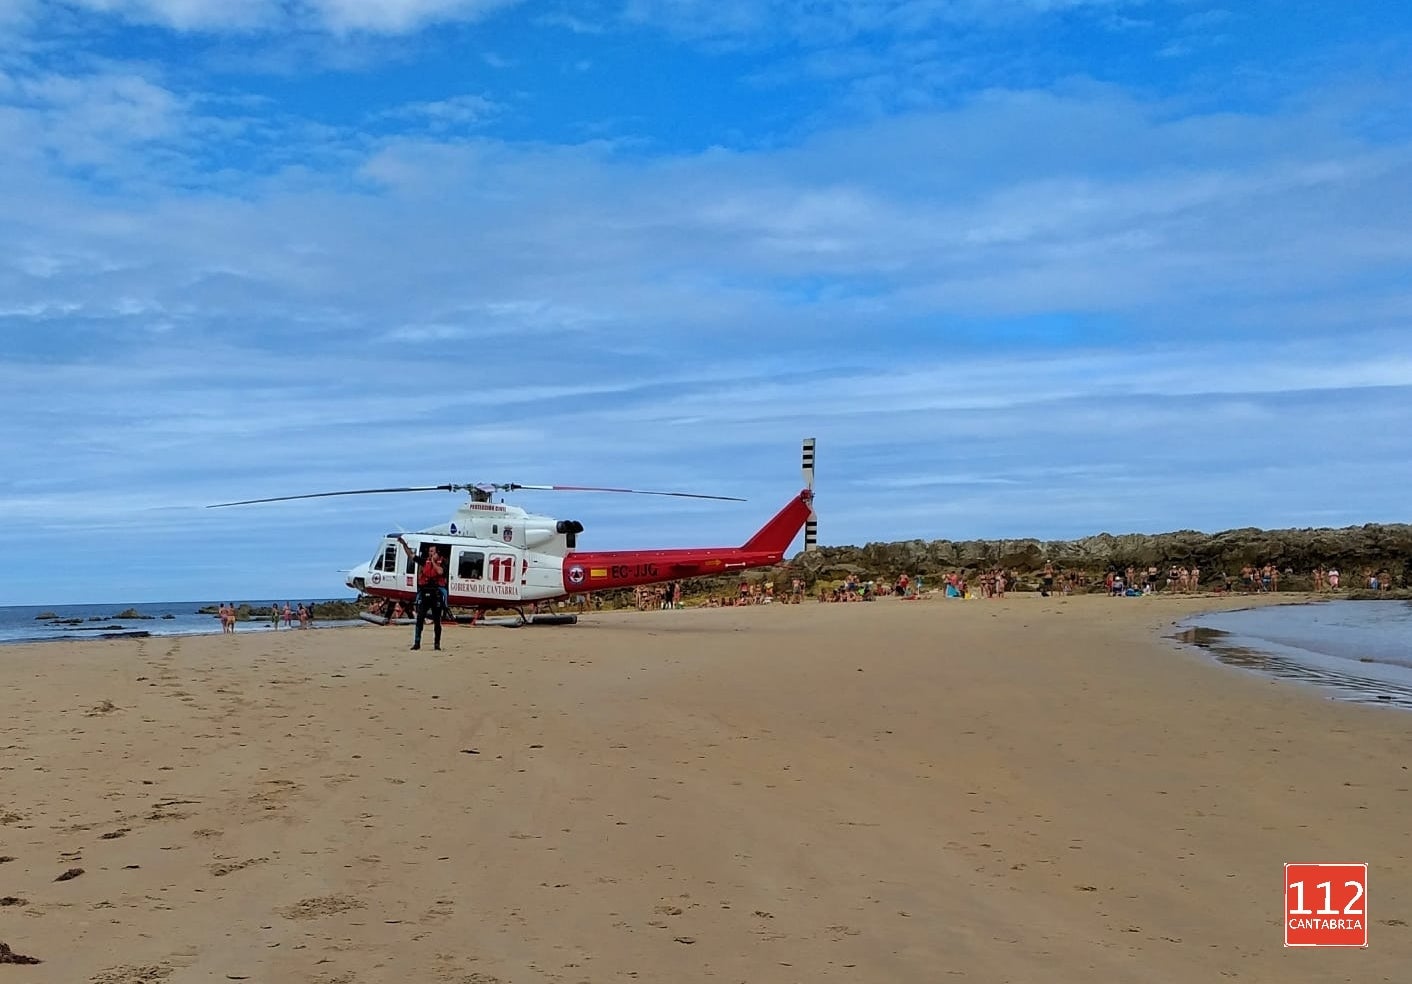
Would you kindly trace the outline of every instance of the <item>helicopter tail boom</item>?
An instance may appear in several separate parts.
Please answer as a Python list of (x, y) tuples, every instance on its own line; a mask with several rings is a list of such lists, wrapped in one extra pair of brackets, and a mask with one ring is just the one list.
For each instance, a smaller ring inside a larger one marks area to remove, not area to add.
[(752, 568), (771, 566), (781, 562), (787, 550), (812, 513), (813, 492), (805, 488), (742, 546), (684, 549), (573, 552), (563, 560), (563, 580), (565, 592), (570, 594), (634, 586), (693, 577), (720, 575)]

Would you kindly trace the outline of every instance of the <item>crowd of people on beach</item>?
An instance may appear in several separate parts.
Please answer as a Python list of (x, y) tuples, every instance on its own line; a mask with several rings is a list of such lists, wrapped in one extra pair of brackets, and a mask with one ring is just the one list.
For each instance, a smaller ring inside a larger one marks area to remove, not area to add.
[[(1288, 567), (1283, 569), (1272, 563), (1243, 565), (1236, 579), (1225, 571), (1218, 572), (1203, 588), (1201, 568), (1196, 565), (1171, 565), (1163, 578), (1156, 564), (1140, 570), (1130, 566), (1122, 570), (1110, 570), (1105, 576), (1105, 591), (1111, 595), (1147, 595), (1164, 591), (1172, 593), (1195, 593), (1206, 590), (1222, 593), (1240, 591), (1247, 594), (1271, 593), (1281, 591), (1281, 582), (1295, 577), (1295, 571)], [(1341, 573), (1336, 566), (1317, 565), (1310, 573), (1309, 586), (1315, 592), (1337, 591), (1343, 589)], [(1365, 568), (1361, 579), (1362, 585), (1372, 591), (1391, 591), (1394, 581), (1387, 569)]]
[(1199, 590), (1200, 570), (1199, 566), (1170, 565), (1165, 576), (1165, 582), (1158, 566), (1154, 564), (1142, 569), (1129, 566), (1121, 570), (1115, 569), (1106, 572), (1104, 582), (1105, 592), (1111, 596), (1154, 594), (1164, 590), (1168, 593), (1193, 593)]
[(281, 610), (276, 603), (271, 603), (271, 628), (278, 630), (282, 618), (285, 629), (292, 629), (297, 619), (299, 629), (309, 629), (312, 624), (312, 607), (301, 602), (295, 609), (287, 601)]
[[(1102, 591), (1109, 596), (1136, 596), (1162, 593), (1192, 594), (1204, 591), (1259, 593), (1280, 591), (1282, 580), (1294, 577), (1293, 569), (1282, 570), (1273, 563), (1243, 565), (1238, 580), (1223, 571), (1211, 576), (1203, 586), (1201, 566), (1176, 563), (1163, 570), (1159, 565), (1114, 567), (1104, 573)], [(974, 583), (962, 572), (950, 572), (941, 576), (942, 594), (948, 598), (1003, 598), (1016, 587), (1019, 579), (1013, 571), (1000, 565), (973, 574)], [(890, 594), (902, 597), (919, 597), (922, 593), (920, 576), (913, 581), (903, 573), (892, 586), (861, 580), (850, 573), (841, 585), (819, 588), (820, 602), (866, 600)], [(1049, 562), (1037, 573), (1039, 595), (1087, 593), (1090, 589), (1089, 574), (1078, 570), (1061, 570)], [(1341, 590), (1341, 573), (1335, 566), (1315, 566), (1309, 581), (1316, 592)], [(1394, 578), (1388, 569), (1366, 568), (1359, 579), (1360, 585), (1374, 591), (1392, 591)]]
[[(740, 580), (734, 593), (711, 593), (699, 602), (699, 607), (732, 607), (767, 604), (801, 604), (805, 594), (805, 580), (796, 577), (792, 579), (788, 592), (777, 592), (774, 581), (769, 579), (760, 581)], [(684, 586), (681, 581), (667, 584), (644, 585), (634, 588), (634, 607), (639, 611), (680, 609), (684, 607)]]
[[(282, 620), (286, 629), (292, 629), (296, 620), (300, 629), (308, 629), (313, 625), (313, 607), (302, 602), (296, 607), (287, 601), (282, 607), (277, 603), (271, 603), (269, 616), (272, 629), (279, 630)], [(239, 614), (237, 606), (229, 602), (223, 602), (218, 606), (217, 615), (221, 622), (223, 634), (235, 633)]]
[[(1369, 567), (1362, 571), (1361, 580), (1364, 587), (1369, 590), (1386, 592), (1394, 589), (1394, 578), (1387, 568), (1376, 569)], [(1339, 590), (1341, 575), (1336, 567), (1324, 568), (1320, 565), (1312, 571), (1313, 590), (1317, 592)]]

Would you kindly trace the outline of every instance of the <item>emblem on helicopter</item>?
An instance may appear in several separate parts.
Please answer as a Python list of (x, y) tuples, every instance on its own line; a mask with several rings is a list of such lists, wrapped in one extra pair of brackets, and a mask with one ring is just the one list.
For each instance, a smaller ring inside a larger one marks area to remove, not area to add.
[(453, 535), (458, 534), (458, 529), (456, 524), (453, 521), (449, 526), (449, 533)]
[(568, 573), (568, 578), (570, 582), (576, 585), (582, 584), (585, 578), (585, 572), (583, 566), (575, 565), (569, 568)]
[(513, 539), (513, 527), (508, 525), (504, 527), (503, 536), (504, 542), (511, 543)]

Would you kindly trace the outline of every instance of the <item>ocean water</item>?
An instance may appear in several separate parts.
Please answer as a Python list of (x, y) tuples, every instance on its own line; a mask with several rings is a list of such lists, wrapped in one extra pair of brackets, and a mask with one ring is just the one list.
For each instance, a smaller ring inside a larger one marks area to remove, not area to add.
[(1225, 664), (1318, 687), (1335, 699), (1412, 709), (1412, 601), (1331, 601), (1207, 613), (1182, 622), (1175, 638), (1208, 651)]
[[(122, 637), (141, 632), (156, 636), (209, 634), (222, 632), (217, 615), (198, 614), (201, 608), (220, 604), (219, 600), (151, 603), (36, 606), (0, 606), (0, 644), (25, 642)], [(255, 619), (237, 622), (237, 632), (272, 631), (268, 619)], [(360, 621), (316, 620), (312, 623), (314, 628), (365, 624)], [(248, 604), (255, 608), (268, 607), (271, 600), (234, 601), (235, 605)], [(134, 610), (145, 618), (117, 618), (117, 613)], [(301, 600), (306, 604), (335, 599), (295, 599), (290, 604), (296, 609)], [(53, 612), (60, 619), (38, 619), (39, 615)]]

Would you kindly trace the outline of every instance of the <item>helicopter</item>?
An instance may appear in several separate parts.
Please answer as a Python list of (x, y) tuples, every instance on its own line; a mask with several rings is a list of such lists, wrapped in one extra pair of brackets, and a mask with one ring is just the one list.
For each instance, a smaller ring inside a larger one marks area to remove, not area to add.
[[(778, 564), (803, 527), (805, 552), (817, 550), (817, 518), (813, 506), (815, 438), (802, 442), (801, 463), (805, 487), (741, 546), (581, 552), (576, 539), (585, 530), (581, 522), (539, 515), (503, 502), (503, 493), (523, 491), (597, 492), (740, 501), (737, 497), (585, 486), (479, 483), (325, 492), (214, 504), (211, 508), (334, 496), (443, 491), (467, 493), (468, 498), (445, 523), (413, 533), (385, 533), (371, 559), (346, 571), (345, 584), (361, 594), (408, 604), (416, 599), (416, 572), (430, 549), (442, 554), (449, 606), (483, 613), (491, 609), (511, 609), (519, 615), (519, 624), (573, 622), (576, 616), (527, 616), (524, 609), (598, 591), (730, 573)], [(401, 541), (409, 545), (411, 556), (402, 549)], [(500, 492), (502, 502), (491, 501)]]

